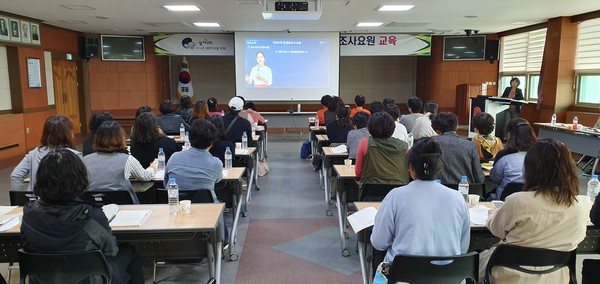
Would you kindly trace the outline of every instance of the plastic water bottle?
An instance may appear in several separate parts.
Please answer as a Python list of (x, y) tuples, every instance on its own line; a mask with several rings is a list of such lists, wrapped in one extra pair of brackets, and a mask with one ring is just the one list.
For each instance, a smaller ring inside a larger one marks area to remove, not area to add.
[(230, 148), (231, 147), (226, 147), (225, 156), (225, 166), (224, 164), (225, 169), (231, 169), (232, 167), (232, 152)]
[(170, 213), (178, 213), (180, 209), (179, 202), (179, 194), (178, 185), (176, 184), (176, 180), (175, 178), (171, 178), (169, 179), (168, 190), (168, 198)]
[(320, 126), (319, 122), (319, 118), (318, 115), (316, 116), (314, 122), (315, 120), (315, 125), (314, 126), (318, 128)]
[(551, 121), (551, 126), (556, 126), (557, 117), (555, 112), (552, 116)]
[(301, 112), (301, 104), (297, 104), (297, 112)]
[(409, 149), (413, 146), (414, 142), (414, 137), (412, 133), (413, 132), (409, 133), (407, 137), (408, 149)]
[(594, 203), (596, 196), (599, 192), (600, 188), (600, 182), (598, 179), (598, 175), (593, 174), (591, 178), (588, 183), (587, 190), (587, 194), (590, 199), (591, 203)]
[(439, 184), (441, 184), (441, 180), (439, 179), (435, 179), (434, 181)]
[(181, 123), (180, 128), (180, 139), (185, 139), (185, 127), (183, 123)]
[(251, 126), (252, 128), (252, 135), (255, 136), (256, 134), (257, 122), (252, 122)]
[(189, 137), (189, 132), (186, 131), (185, 134), (184, 143), (184, 147), (183, 145), (184, 150), (187, 149), (191, 148)]
[(225, 114), (224, 110), (221, 110), (221, 111), (222, 116), (226, 115)]
[(241, 139), (242, 140), (241, 149), (247, 149), (248, 147), (248, 137), (246, 131), (244, 131)]
[(166, 157), (163, 148), (159, 148), (159, 151), (157, 155), (158, 165), (158, 170), (165, 170), (165, 165)]
[(573, 124), (572, 126), (573, 130), (577, 130), (578, 128), (578, 118), (576, 115), (573, 119)]
[(461, 180), (459, 184), (458, 185), (458, 191), (462, 194), (464, 199), (465, 199), (465, 202), (468, 202), (469, 186), (467, 176), (461, 176)]

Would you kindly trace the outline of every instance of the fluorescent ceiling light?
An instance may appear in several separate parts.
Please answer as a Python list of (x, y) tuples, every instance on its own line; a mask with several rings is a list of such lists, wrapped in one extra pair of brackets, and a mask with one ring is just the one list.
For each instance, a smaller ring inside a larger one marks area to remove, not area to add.
[(200, 27), (220, 27), (220, 24), (218, 23), (199, 22), (195, 22), (194, 25)]
[(381, 22), (362, 22), (355, 25), (358, 27), (377, 27), (383, 25), (383, 23)]
[(415, 7), (413, 6), (415, 5), (382, 5), (377, 8), (377, 11), (384, 12), (403, 11), (407, 11)]
[(198, 6), (194, 5), (166, 5), (164, 6), (168, 11), (179, 12), (198, 11), (200, 11), (200, 9)]

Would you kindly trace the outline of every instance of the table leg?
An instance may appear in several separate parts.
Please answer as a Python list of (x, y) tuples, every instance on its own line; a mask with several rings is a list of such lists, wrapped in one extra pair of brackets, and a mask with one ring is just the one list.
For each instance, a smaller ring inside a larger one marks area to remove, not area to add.
[(246, 216), (246, 213), (241, 211), (241, 206), (243, 202), (242, 195), (243, 197), (243, 192), (241, 184), (241, 179), (238, 183), (234, 192), (234, 216), (233, 225), (232, 229), (230, 233), (229, 248), (229, 258), (232, 262), (238, 260), (238, 256), (235, 252), (235, 249), (237, 230), (240, 215)]
[(341, 251), (343, 256), (346, 257), (350, 255), (350, 254), (346, 247), (345, 238), (345, 234), (342, 207), (340, 195), (340, 191), (336, 191), (336, 202), (338, 215), (339, 229), (341, 241)]
[[(360, 241), (358, 241), (358, 246), (359, 260), (361, 268), (361, 272), (363, 283), (364, 284), (369, 284), (369, 279), (366, 268), (367, 264), (365, 260), (365, 255), (364, 242)], [(359, 234), (363, 233), (364, 232), (359, 232)]]
[[(216, 262), (215, 255), (215, 244), (210, 242), (207, 242), (207, 254), (209, 273), (209, 277), (212, 278), (216, 278), (215, 275)], [(216, 241), (216, 237), (215, 239), (212, 241)], [(217, 235), (219, 234), (214, 234)]]
[(222, 246), (222, 242), (220, 241), (218, 241), (216, 245), (215, 252), (216, 250), (215, 257), (215, 275), (214, 277), (216, 281), (215, 283), (218, 284), (220, 284), (221, 276), (221, 264)]

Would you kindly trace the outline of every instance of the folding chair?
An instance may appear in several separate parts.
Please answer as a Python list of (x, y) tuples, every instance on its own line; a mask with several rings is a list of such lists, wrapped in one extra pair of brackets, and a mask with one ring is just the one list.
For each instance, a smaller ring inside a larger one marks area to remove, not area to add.
[(26, 252), (22, 249), (19, 249), (20, 279), (20, 283), (24, 284), (28, 275), (30, 280), (35, 279), (41, 283), (78, 283), (95, 275), (101, 276), (101, 280), (95, 277), (90, 278), (90, 283), (111, 283), (112, 279), (110, 274), (108, 265), (102, 252), (98, 250), (73, 253), (57, 254), (43, 254)]
[(478, 283), (479, 256), (477, 252), (471, 252), (463, 255), (440, 257), (442, 256), (423, 256), (401, 255), (396, 255), (393, 261), (388, 278), (388, 284), (400, 282), (405, 282), (423, 284), (433, 284), (438, 283), (453, 284), (457, 284), (466, 279), (470, 279), (474, 283)]

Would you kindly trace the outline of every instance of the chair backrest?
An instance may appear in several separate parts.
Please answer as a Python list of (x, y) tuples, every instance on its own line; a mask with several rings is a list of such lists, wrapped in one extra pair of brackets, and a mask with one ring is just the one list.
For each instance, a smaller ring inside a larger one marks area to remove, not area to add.
[(506, 197), (516, 192), (521, 192), (524, 185), (523, 183), (508, 183), (505, 187), (500, 197), (500, 200), (505, 201)]
[(100, 250), (73, 253), (63, 254), (43, 254), (26, 252), (20, 248), (18, 252), (20, 272), (20, 283), (24, 284), (28, 275), (30, 280), (35, 277), (40, 283), (78, 283), (86, 279), (90, 276), (97, 275), (101, 276), (103, 281), (99, 283), (111, 283), (111, 277), (108, 265), (104, 256)]
[[(480, 196), (485, 196), (486, 191), (485, 190), (485, 184), (483, 183), (477, 183), (473, 184), (469, 184), (469, 194), (476, 194)], [(458, 184), (442, 184), (445, 186), (455, 190), (458, 190)]]
[[(194, 203), (214, 203), (214, 199), (210, 190), (208, 189), (197, 189), (193, 190), (179, 190), (179, 200), (190, 200)], [(162, 204), (168, 204), (168, 191), (165, 189), (157, 189), (157, 203)]]
[[(521, 247), (507, 244), (503, 244), (496, 247), (489, 260), (486, 268), (485, 283), (491, 283), (491, 276), (492, 268), (496, 266), (501, 266), (516, 270), (524, 273), (535, 274), (544, 274), (556, 271), (566, 266), (570, 268), (570, 273), (571, 283), (576, 283), (575, 270), (576, 250), (565, 252), (546, 249)], [(537, 267), (534, 269), (529, 269), (526, 267)], [(539, 267), (548, 267), (545, 269), (539, 269)]]
[(38, 197), (31, 191), (18, 191), (10, 190), (9, 193), (9, 197), (11, 206), (23, 206), (38, 199)]
[(585, 284), (600, 283), (600, 260), (596, 259), (584, 259), (583, 261), (582, 272), (582, 284)]
[(94, 202), (99, 202), (103, 204), (116, 204), (121, 205), (132, 204), (136, 204), (132, 197), (130, 192), (127, 190), (103, 190), (105, 191), (97, 190), (92, 191), (87, 191), (83, 192), (80, 198), (87, 201)]
[(359, 197), (359, 201), (382, 201), (389, 192), (393, 189), (404, 185), (400, 184), (381, 184), (367, 183), (362, 186), (361, 193)]
[(466, 279), (470, 279), (476, 283), (478, 282), (479, 256), (477, 252), (472, 252), (462, 255), (442, 257), (436, 256), (424, 256), (396, 255), (393, 261), (388, 279), (388, 283), (405, 282), (423, 284), (445, 283), (450, 284), (457, 284)]

